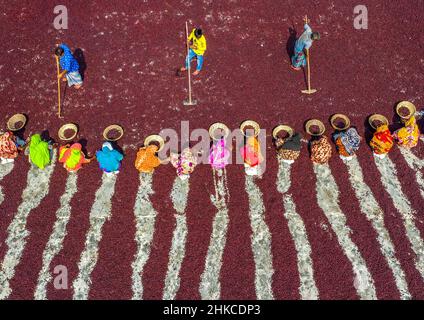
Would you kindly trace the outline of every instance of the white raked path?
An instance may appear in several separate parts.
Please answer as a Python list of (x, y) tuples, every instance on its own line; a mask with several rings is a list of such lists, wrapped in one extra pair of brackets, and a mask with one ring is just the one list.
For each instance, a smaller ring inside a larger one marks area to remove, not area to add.
[(57, 154), (56, 148), (54, 149), (51, 164), (43, 170), (31, 165), (27, 175), (27, 184), (22, 194), (22, 200), (12, 221), (8, 228), (8, 233), (6, 241), (7, 250), (1, 265), (0, 276), (0, 299), (7, 299), (12, 292), (10, 285), (10, 280), (14, 277), (15, 269), (19, 264), (29, 236), (30, 232), (26, 229), (28, 216), (30, 215), (31, 211), (38, 207), (43, 199), (48, 195), (49, 191), (51, 177), (55, 167)]
[[(12, 162), (13, 163), (1, 164), (0, 165), (0, 183), (4, 178), (4, 177), (11, 173), (14, 167), (14, 163)], [(3, 186), (0, 186), (0, 206), (4, 200)], [(1, 217), (1, 213), (0, 215)]]
[(363, 258), (357, 246), (350, 238), (351, 229), (347, 225), (347, 220), (339, 205), (339, 189), (333, 176), (330, 168), (328, 164), (313, 164), (316, 177), (316, 194), (319, 207), (322, 209), (337, 237), (339, 243), (345, 254), (351, 263), (354, 275), (355, 275), (354, 284), (359, 297), (363, 300), (373, 300), (377, 299), (375, 287), (373, 279)]
[(415, 224), (415, 218), (416, 212), (414, 211), (408, 198), (403, 191), (399, 180), (397, 176), (397, 171), (395, 165), (387, 155), (386, 157), (382, 159), (375, 157), (374, 158), (375, 163), (380, 173), (383, 186), (392, 199), (394, 205), (400, 214), (406, 231), (406, 234), (410, 242), (412, 249), (416, 255), (415, 262), (416, 269), (420, 272), (422, 278), (424, 279), (424, 242), (418, 229)]
[(222, 258), (226, 243), (229, 220), (228, 211), (229, 193), (227, 185), (227, 178), (226, 169), (220, 170), (213, 170), (214, 185), (215, 191), (215, 195), (211, 195), (211, 200), (217, 210), (217, 212), (214, 218), (211, 237), (205, 262), (205, 268), (201, 276), (200, 288), (199, 289), (201, 299), (206, 300), (219, 300), (221, 295), (220, 273), (222, 266)]
[(183, 180), (176, 176), (171, 194), (171, 198), (173, 203), (174, 208), (178, 214), (175, 214), (176, 226), (174, 230), (171, 248), (169, 254), (169, 259), (163, 294), (163, 300), (174, 300), (179, 289), (180, 285), (180, 271), (183, 260), (185, 256), (185, 250), (187, 234), (187, 223), (185, 211), (187, 204), (189, 189), (189, 179)]
[(274, 272), (272, 259), (271, 244), (271, 235), (268, 227), (265, 221), (265, 209), (263, 201), (263, 195), (259, 188), (256, 184), (253, 176), (246, 175), (245, 180), (245, 187), (249, 202), (249, 215), (252, 231), (251, 245), (255, 264), (255, 284), (257, 299), (262, 300), (273, 300), (274, 296), (272, 288), (272, 280)]
[(283, 196), (283, 202), (285, 210), (284, 215), (288, 223), (289, 230), (295, 245), (297, 256), (297, 263), (300, 279), (299, 293), (302, 300), (315, 300), (319, 299), (319, 292), (315, 281), (314, 274), (313, 261), (311, 255), (312, 252), (310, 244), (302, 217), (297, 213), (296, 206), (293, 200), (292, 195), (288, 193), (291, 186), (291, 171), (292, 165), (279, 160), (279, 167), (277, 183), (277, 189)]
[(137, 244), (137, 251), (132, 264), (132, 268), (133, 272), (132, 277), (132, 282), (133, 300), (139, 300), (143, 299), (143, 285), (142, 281), (144, 268), (149, 258), (155, 229), (155, 225), (157, 213), (152, 204), (150, 198), (154, 193), (152, 186), (153, 175), (148, 173), (140, 173), (139, 177), (140, 181), (135, 203), (134, 210), (136, 229), (135, 239)]
[(424, 165), (424, 159), (421, 159), (416, 156), (410, 149), (399, 147), (399, 149), (405, 160), (410, 168), (415, 171), (416, 180), (420, 189), (420, 193), (422, 198), (424, 199), (424, 177), (423, 173)]
[(377, 201), (373, 193), (369, 187), (364, 181), (363, 173), (358, 160), (355, 156), (351, 161), (346, 161), (345, 163), (347, 167), (350, 182), (355, 192), (356, 197), (359, 202), (361, 211), (371, 223), (377, 234), (377, 239), (380, 246), (380, 250), (385, 258), (389, 267), (393, 274), (397, 288), (400, 294), (401, 299), (407, 300), (412, 298), (408, 288), (406, 277), (399, 261), (396, 257), (396, 253), (394, 245), (386, 228), (384, 220), (384, 213)]
[(89, 214), (90, 226), (86, 236), (85, 247), (81, 255), (78, 265), (79, 272), (73, 283), (74, 292), (73, 297), (74, 300), (86, 300), (88, 299), (91, 282), (91, 274), (97, 264), (98, 256), (99, 244), (102, 238), (102, 229), (105, 222), (111, 219), (112, 213), (112, 198), (115, 192), (115, 188), (117, 177), (116, 175), (109, 175), (103, 172), (101, 187), (96, 191), (95, 200)]
[(56, 220), (51, 234), (44, 250), (42, 260), (42, 267), (39, 273), (36, 289), (34, 295), (34, 299), (39, 300), (47, 300), (47, 285), (51, 282), (52, 278), (50, 267), (53, 260), (59, 253), (63, 247), (63, 243), (67, 233), (67, 226), (71, 216), (72, 209), (70, 203), (77, 191), (77, 183), (78, 177), (77, 173), (69, 173), (66, 182), (65, 192), (60, 199), (60, 207), (56, 213)]

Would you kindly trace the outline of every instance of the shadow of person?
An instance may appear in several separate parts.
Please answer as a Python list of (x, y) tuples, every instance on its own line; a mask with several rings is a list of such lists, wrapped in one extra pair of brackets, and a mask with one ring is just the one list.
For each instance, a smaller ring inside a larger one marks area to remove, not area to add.
[(291, 61), (291, 59), (294, 54), (294, 49), (297, 38), (297, 32), (294, 26), (290, 27), (289, 26), (288, 32), (289, 30), (289, 37), (286, 44), (286, 51), (290, 61)]
[(87, 66), (86, 62), (85, 61), (84, 53), (83, 53), (82, 49), (78, 48), (76, 50), (75, 48), (74, 54), (73, 54), (78, 63), (80, 68), (79, 71), (81, 75), (83, 82), (85, 78), (85, 73)]

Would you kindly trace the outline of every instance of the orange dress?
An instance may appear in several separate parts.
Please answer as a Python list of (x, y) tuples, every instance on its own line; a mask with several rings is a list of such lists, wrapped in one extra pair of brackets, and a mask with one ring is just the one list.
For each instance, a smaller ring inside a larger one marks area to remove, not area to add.
[(156, 167), (158, 167), (161, 163), (160, 159), (156, 156), (156, 153), (158, 149), (157, 146), (152, 145), (148, 145), (150, 146), (142, 148), (137, 152), (137, 157), (135, 161), (135, 165), (136, 169), (140, 172), (147, 173), (152, 173)]

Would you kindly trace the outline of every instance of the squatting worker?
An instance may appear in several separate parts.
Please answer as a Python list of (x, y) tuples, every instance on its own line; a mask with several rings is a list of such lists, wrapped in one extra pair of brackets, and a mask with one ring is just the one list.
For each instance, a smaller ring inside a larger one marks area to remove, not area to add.
[(189, 64), (195, 57), (197, 60), (197, 66), (196, 70), (192, 75), (198, 75), (201, 71), (204, 60), (204, 54), (207, 48), (207, 44), (205, 36), (204, 36), (201, 28), (195, 28), (188, 37), (187, 42), (190, 47), (189, 54), (186, 59), (185, 67), (181, 68), (180, 71), (185, 71), (189, 68)]
[[(63, 81), (67, 81), (69, 87), (73, 86), (77, 89), (80, 89), (83, 83), (82, 77), (79, 71), (80, 67), (77, 60), (76, 60), (68, 46), (64, 44), (60, 44), (55, 50), (55, 55), (60, 58), (60, 65), (62, 72), (58, 76), (59, 79), (63, 78)], [(65, 78), (62, 77), (65, 76)]]

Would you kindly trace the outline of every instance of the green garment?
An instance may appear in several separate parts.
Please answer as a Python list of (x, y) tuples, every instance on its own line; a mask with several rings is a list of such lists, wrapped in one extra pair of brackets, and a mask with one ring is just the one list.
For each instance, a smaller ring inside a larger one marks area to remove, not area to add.
[(43, 169), (48, 165), (50, 164), (50, 155), (49, 144), (41, 139), (41, 138), (40, 134), (34, 134), (31, 138), (29, 149), (30, 150), (29, 155), (31, 162), (38, 167), (38, 168)]

